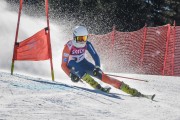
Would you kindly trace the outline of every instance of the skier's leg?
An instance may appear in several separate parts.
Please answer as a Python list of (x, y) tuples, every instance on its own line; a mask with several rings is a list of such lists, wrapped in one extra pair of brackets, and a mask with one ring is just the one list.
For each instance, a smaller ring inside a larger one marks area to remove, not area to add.
[(123, 82), (122, 83), (120, 87), (120, 90), (124, 91), (124, 92), (133, 96), (137, 96), (138, 97), (142, 96), (142, 94), (140, 92), (133, 88), (130, 88), (129, 85), (128, 85)]
[[(121, 90), (128, 94), (130, 94), (134, 96), (139, 96), (142, 94), (136, 90), (137, 89), (131, 88), (126, 84), (125, 83), (114, 78), (108, 76), (103, 73), (97, 76), (95, 76), (93, 75), (93, 71), (95, 67), (92, 63), (88, 62), (85, 58), (81, 63), (81, 67), (82, 65), (85, 71), (86, 69), (86, 73), (89, 73), (85, 75), (82, 79), (88, 83), (94, 88), (99, 89), (95, 87), (99, 86), (98, 83), (90, 76), (93, 76), (103, 81), (104, 82), (113, 86), (116, 88)], [(89, 74), (91, 75), (88, 75)]]
[(103, 73), (102, 76), (102, 81), (104, 81), (104, 82), (109, 84), (113, 86), (118, 89), (122, 90), (124, 92), (133, 96), (137, 96), (138, 97), (143, 95), (140, 93), (140, 92), (133, 88), (129, 87), (130, 86), (121, 81), (115, 79), (108, 76)]
[(85, 81), (91, 86), (96, 89), (100, 90), (104, 92), (107, 92), (107, 94), (110, 90), (110, 88), (104, 88), (97, 82), (88, 74), (87, 73), (81, 78)]
[(84, 59), (82, 64), (86, 70), (86, 74), (87, 73), (94, 77), (98, 78), (98, 79), (103, 81), (104, 82), (113, 86), (117, 88), (120, 88), (121, 82), (122, 81), (119, 81), (106, 75), (102, 73), (103, 74), (99, 74), (96, 76), (93, 75), (93, 71), (95, 68), (95, 66), (91, 63), (85, 59)]
[(78, 64), (75, 60), (71, 60), (70, 62), (69, 60), (68, 67), (71, 71), (72, 73), (76, 75), (80, 78), (82, 78), (82, 77), (85, 73), (85, 71), (83, 67), (81, 66), (80, 61)]
[(94, 65), (90, 62), (85, 59), (84, 59), (82, 64), (86, 70), (86, 74), (87, 73), (92, 76), (100, 80), (102, 80), (102, 74), (99, 74), (95, 76), (93, 73), (94, 68), (95, 70), (95, 65)]
[(108, 76), (103, 73), (102, 74), (102, 78), (101, 79), (102, 81), (115, 87), (116, 88), (120, 88), (120, 87), (122, 83), (122, 82), (114, 78), (112, 78)]
[(97, 88), (98, 84), (97, 82), (86, 73), (86, 68), (83, 61), (82, 61), (78, 63), (76, 61), (72, 60), (68, 63), (68, 66), (71, 70), (71, 72), (79, 77), (79, 78), (84, 80), (85, 81), (94, 88)]
[(109, 92), (109, 89), (106, 89), (104, 88), (97, 82), (88, 74), (86, 72), (87, 65), (86, 67), (84, 67), (85, 65), (83, 61), (82, 61), (78, 63), (76, 61), (72, 60), (68, 63), (68, 68), (71, 69), (71, 72), (76, 75), (80, 78), (86, 82), (91, 86), (96, 89), (106, 92)]

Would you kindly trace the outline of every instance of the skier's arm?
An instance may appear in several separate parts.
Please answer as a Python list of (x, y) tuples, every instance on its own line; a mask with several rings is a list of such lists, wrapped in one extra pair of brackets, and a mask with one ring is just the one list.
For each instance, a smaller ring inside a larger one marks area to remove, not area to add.
[(62, 61), (61, 66), (64, 72), (69, 76), (70, 75), (70, 71), (68, 67), (67, 66), (70, 53), (70, 51), (67, 45), (65, 45), (62, 55)]
[(90, 42), (87, 42), (87, 49), (90, 54), (95, 62), (95, 66), (101, 67), (100, 66), (100, 60), (98, 55), (94, 48)]

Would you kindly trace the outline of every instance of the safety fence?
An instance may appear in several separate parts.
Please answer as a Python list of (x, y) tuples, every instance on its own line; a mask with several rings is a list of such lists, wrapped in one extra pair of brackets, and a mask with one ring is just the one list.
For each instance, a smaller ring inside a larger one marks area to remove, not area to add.
[(172, 26), (168, 25), (156, 27), (145, 27), (137, 31), (129, 32), (120, 32), (116, 30), (113, 28), (112, 32), (102, 35), (90, 35), (89, 39), (92, 43), (99, 54), (101, 60), (102, 66), (105, 70), (105, 71), (112, 72), (122, 72), (135, 73), (146, 74), (163, 75), (167, 75), (180, 76), (180, 26)]

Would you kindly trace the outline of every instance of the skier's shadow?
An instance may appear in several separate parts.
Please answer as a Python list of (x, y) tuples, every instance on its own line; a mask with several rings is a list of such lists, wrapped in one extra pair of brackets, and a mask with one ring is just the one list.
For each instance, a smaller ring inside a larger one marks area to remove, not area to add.
[(106, 96), (118, 99), (122, 99), (119, 95), (112, 93), (107, 93), (97, 90), (93, 90), (85, 88), (74, 86), (73, 87), (73, 88), (78, 89), (79, 89), (93, 93), (97, 94), (101, 94)]
[(75, 86), (69, 86), (69, 85), (57, 82), (53, 82), (42, 80), (40, 77), (39, 79), (35, 78), (28, 78), (22, 75), (15, 74), (14, 76), (25, 79), (30, 80), (34, 82), (37, 82), (43, 84), (47, 84), (57, 86), (56, 88), (63, 89), (65, 88), (70, 89), (74, 89), (82, 91), (82, 90), (88, 92), (92, 93), (99, 94), (109, 97), (117, 99), (119, 99), (123, 100), (118, 94), (112, 93), (107, 93), (97, 90), (93, 90), (81, 87)]

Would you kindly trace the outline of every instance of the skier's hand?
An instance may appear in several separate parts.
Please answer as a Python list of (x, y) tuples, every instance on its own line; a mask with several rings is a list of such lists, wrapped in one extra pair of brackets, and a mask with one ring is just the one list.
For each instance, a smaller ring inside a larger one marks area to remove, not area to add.
[(95, 66), (94, 71), (93, 69), (93, 74), (94, 76), (98, 76), (102, 74), (102, 72), (99, 66)]
[(79, 82), (80, 78), (76, 75), (72, 73), (70, 73), (71, 81), (74, 82)]

